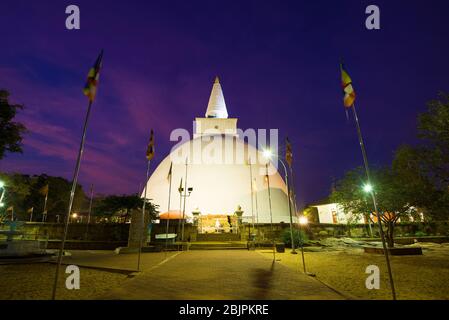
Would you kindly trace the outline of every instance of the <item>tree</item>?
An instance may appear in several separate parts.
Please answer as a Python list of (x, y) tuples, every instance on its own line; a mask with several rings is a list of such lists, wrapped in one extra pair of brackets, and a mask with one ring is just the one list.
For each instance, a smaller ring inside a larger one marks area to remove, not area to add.
[(447, 219), (449, 212), (449, 95), (441, 93), (437, 99), (429, 102), (427, 111), (419, 115), (418, 120), (418, 135), (420, 142), (418, 146), (413, 147), (405, 145), (401, 147), (397, 150), (393, 164), (393, 169), (397, 178), (404, 185), (404, 192), (408, 199), (416, 205), (424, 209), (427, 218), (440, 219)]
[[(41, 193), (43, 188), (48, 185), (48, 194), (47, 207), (48, 219), (55, 221), (57, 215), (64, 216), (67, 211), (72, 183), (63, 178), (48, 176), (44, 174), (37, 176), (31, 176), (19, 174), (10, 174), (0, 173), (0, 180), (4, 181), (6, 193), (5, 198), (5, 208), (13, 206), (16, 217), (20, 220), (25, 221), (29, 220), (28, 210), (33, 207), (35, 220), (40, 219), (44, 210), (45, 195)], [(85, 194), (79, 184), (76, 189), (73, 207), (73, 211), (79, 211), (85, 198)]]
[(3, 200), (4, 204), (1, 214), (4, 215), (6, 208), (13, 207), (15, 215), (18, 220), (22, 220), (26, 219), (25, 213), (27, 209), (24, 203), (25, 199), (30, 193), (30, 177), (25, 175), (15, 174), (8, 174), (0, 173), (0, 179), (5, 185), (4, 189), (5, 195)]
[[(105, 197), (95, 202), (95, 206), (93, 208), (93, 214), (99, 216), (108, 216), (110, 217), (116, 214), (124, 214), (126, 220), (128, 219), (133, 209), (134, 210), (139, 210), (143, 205), (143, 199), (136, 194), (134, 195), (123, 195), (119, 196), (113, 195)], [(146, 210), (149, 215), (150, 219), (155, 219), (157, 215), (158, 211), (157, 206), (153, 204), (147, 199)]]
[(23, 109), (23, 106), (18, 104), (10, 104), (9, 99), (9, 92), (5, 90), (0, 90), (0, 159), (4, 158), (7, 152), (14, 153), (22, 153), (22, 142), (23, 136), (26, 132), (26, 128), (23, 124), (13, 121), (17, 113), (17, 111)]
[(439, 189), (445, 189), (446, 191), (449, 186), (449, 94), (440, 93), (439, 98), (428, 103), (428, 110), (424, 113), (420, 114), (418, 118), (418, 137), (422, 140), (424, 153), (422, 154), (426, 171), (425, 173), (429, 178), (433, 180), (434, 185)]
[[(401, 217), (406, 219), (415, 213), (416, 209), (406, 196), (404, 196), (404, 187), (396, 177), (394, 171), (387, 167), (371, 171), (372, 182), (382, 223), (386, 226), (385, 236), (389, 247), (394, 247), (394, 229), (396, 224)], [(346, 173), (345, 177), (338, 181), (331, 196), (331, 200), (339, 204), (343, 208), (345, 213), (358, 217), (362, 216), (369, 220), (374, 211), (372, 199), (370, 193), (366, 193), (363, 188), (366, 183), (366, 176), (363, 168), (359, 167)], [(373, 220), (377, 222), (377, 217), (373, 216)]]

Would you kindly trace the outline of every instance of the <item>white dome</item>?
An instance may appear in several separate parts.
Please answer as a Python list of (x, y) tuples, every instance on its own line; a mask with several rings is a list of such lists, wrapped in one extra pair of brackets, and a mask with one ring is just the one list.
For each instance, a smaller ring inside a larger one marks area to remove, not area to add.
[[(206, 137), (198, 137), (185, 143), (174, 150), (160, 163), (149, 179), (147, 186), (147, 197), (157, 204), (161, 213), (176, 210), (182, 210), (183, 206), (178, 190), (182, 178), (184, 188), (186, 179), (186, 158), (188, 158), (187, 175), (187, 187), (194, 189), (186, 202), (186, 217), (192, 217), (192, 211), (199, 210), (202, 214), (233, 215), (239, 205), (243, 209), (244, 221), (254, 222), (267, 223), (271, 221), (270, 216), (268, 190), (265, 176), (266, 172), (266, 166), (260, 151), (233, 135), (210, 135)], [(269, 170), (270, 176), (269, 180), (270, 186), (273, 223), (289, 222), (288, 200), (286, 185), (274, 166), (270, 163)], [(172, 161), (172, 184), (170, 209), (168, 205), (169, 182), (168, 175)], [(248, 163), (250, 157), (252, 163), (253, 193), (253, 205), (251, 199), (251, 178), (250, 167)], [(211, 152), (211, 144), (221, 143), (221, 147)]]

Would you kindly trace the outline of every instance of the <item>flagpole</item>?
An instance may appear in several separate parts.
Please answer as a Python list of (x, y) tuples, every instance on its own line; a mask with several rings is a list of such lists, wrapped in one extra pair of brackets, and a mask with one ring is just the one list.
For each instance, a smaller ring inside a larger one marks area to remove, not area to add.
[[(377, 201), (375, 196), (374, 191), (370, 191), (374, 207), (374, 210), (377, 217), (379, 230), (381, 237), (385, 258), (386, 260), (389, 277), (392, 292), (393, 300), (396, 300), (396, 295), (393, 277), (391, 267), (388, 248), (387, 247), (383, 230), (380, 214), (377, 207)], [(367, 157), (366, 151), (362, 135), (358, 117), (354, 102), (352, 106), (353, 113), (355, 118), (360, 147), (362, 152), (365, 169), (368, 182), (371, 186), (371, 180), (369, 167)]]
[(85, 237), (87, 241), (89, 227), (91, 219), (91, 215), (93, 199), (93, 192), (94, 186), (95, 185), (91, 184), (90, 189), (90, 197), (88, 213), (88, 219), (86, 229), (86, 233)]
[(30, 222), (32, 222), (33, 217), (34, 207), (32, 207), (31, 210), (30, 218)]
[(46, 220), (47, 212), (47, 208), (48, 192), (49, 192), (48, 189), (48, 184), (47, 186), (47, 190), (44, 202), (44, 209), (42, 218), (42, 222), (45, 222)]
[(270, 183), (268, 171), (268, 163), (267, 161), (266, 167), (267, 185), (268, 189), (269, 201), (270, 222), (271, 230), (271, 235), (273, 239), (273, 262), (275, 262), (276, 258), (275, 242), (274, 237), (273, 223), (272, 214), (271, 192), (270, 187)]
[(185, 167), (186, 165), (185, 175), (186, 179), (185, 177), (184, 197), (183, 210), (182, 230), (182, 242), (184, 242), (184, 235), (185, 217), (186, 202), (187, 196), (187, 187), (188, 169), (188, 158), (186, 158), (186, 162)]
[(143, 234), (145, 231), (145, 212), (146, 208), (147, 192), (147, 188), (149, 176), (151, 160), (148, 160), (147, 165), (146, 177), (146, 181), (144, 189), (144, 199), (142, 207), (142, 214), (141, 229), (139, 233), (139, 244), (138, 261), (137, 270), (140, 271), (141, 255), (143, 243)]
[(172, 183), (172, 164), (174, 163), (171, 163), (170, 172), (169, 171), (170, 176), (169, 183), (169, 187), (168, 204), (168, 208), (167, 212), (168, 214), (166, 228), (166, 246), (165, 250), (167, 253), (168, 247), (168, 234), (169, 230), (170, 212), (171, 197)]
[[(254, 211), (254, 197), (253, 186), (252, 167), (251, 158), (249, 158), (250, 179), (251, 195), (251, 207), (252, 219), (253, 233), (255, 230), (255, 225), (254, 227), (255, 222)], [(251, 231), (250, 229), (249, 236), (249, 241), (251, 241)]]
[[(89, 103), (84, 123), (82, 137), (79, 149), (72, 185), (67, 213), (65, 220), (65, 224), (63, 238), (59, 251), (56, 270), (53, 287), (52, 300), (56, 300), (57, 282), (58, 284), (59, 270), (62, 262), (62, 258), (68, 230), (70, 216), (73, 204), (80, 168), (81, 161), (84, 149), (85, 142), (88, 123), (91, 111), (93, 101), (90, 99)], [(48, 197), (48, 191), (47, 194)]]

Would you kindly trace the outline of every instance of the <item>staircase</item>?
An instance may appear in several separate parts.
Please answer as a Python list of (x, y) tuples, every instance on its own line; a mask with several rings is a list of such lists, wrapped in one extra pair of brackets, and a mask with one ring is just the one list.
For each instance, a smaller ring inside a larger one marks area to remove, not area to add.
[(247, 250), (247, 241), (241, 241), (240, 234), (226, 233), (218, 233), (216, 234), (197, 234), (196, 241), (191, 242), (189, 246), (189, 250)]
[(240, 241), (241, 239), (240, 234), (232, 233), (210, 233), (208, 234), (197, 234), (196, 239), (196, 241), (201, 242), (223, 242), (236, 241)]

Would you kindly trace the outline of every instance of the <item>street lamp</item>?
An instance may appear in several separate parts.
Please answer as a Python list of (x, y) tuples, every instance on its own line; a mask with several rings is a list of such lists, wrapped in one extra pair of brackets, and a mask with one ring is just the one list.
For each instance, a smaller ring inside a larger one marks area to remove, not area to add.
[[(183, 206), (182, 225), (181, 240), (184, 241), (184, 231), (185, 219), (185, 215), (186, 199), (191, 196), (192, 191), (193, 193), (193, 188), (191, 187), (187, 188), (187, 191), (184, 187), (180, 186), (178, 189), (178, 190), (180, 194), (180, 202), (183, 198)], [(184, 195), (183, 193), (184, 191)]]
[[(295, 252), (295, 247), (293, 233), (293, 221), (292, 214), (291, 201), (291, 197), (290, 186), (288, 178), (288, 172), (285, 164), (281, 159), (280, 157), (276, 156), (277, 160), (281, 163), (284, 169), (287, 188), (288, 194), (288, 204), (290, 220), (290, 227), (291, 243), (292, 249), (291, 254), (297, 254), (296, 250)], [(271, 160), (273, 156), (273, 152), (269, 149), (265, 149), (263, 152), (264, 157), (269, 160)]]
[[(370, 183), (366, 183), (363, 187), (363, 191), (366, 193), (371, 194), (373, 196), (374, 189), (372, 185)], [(374, 237), (371, 224), (371, 213), (368, 217), (368, 224), (371, 235), (371, 237)]]
[(304, 216), (303, 216), (299, 218), (299, 224), (304, 226), (305, 225), (309, 224), (308, 223), (308, 218)]
[(373, 192), (373, 186), (370, 184), (368, 183), (364, 185), (363, 188), (364, 192), (369, 193)]
[(5, 183), (2, 181), (0, 181), (0, 189), (3, 189), (1, 190), (0, 201), (0, 207), (3, 207), (4, 205), (3, 201), (2, 203), (5, 193)]

